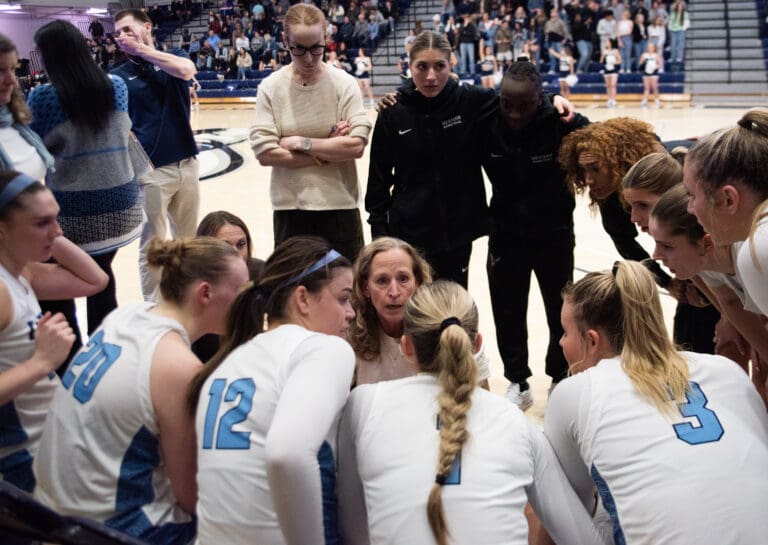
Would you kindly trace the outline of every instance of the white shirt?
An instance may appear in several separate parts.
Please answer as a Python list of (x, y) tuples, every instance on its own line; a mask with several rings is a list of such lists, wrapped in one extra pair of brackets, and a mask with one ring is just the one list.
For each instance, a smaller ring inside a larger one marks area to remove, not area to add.
[[(340, 520), (343, 542), (357, 544), (423, 545), (434, 542), (427, 518), (426, 504), (435, 479), (440, 440), (437, 424), (439, 385), (434, 375), (422, 374), (412, 377), (359, 386), (351, 394), (343, 414), (339, 434), (339, 476)], [(512, 404), (502, 397), (475, 387), (467, 417), (468, 440), (463, 445), (460, 457), (442, 490), (442, 497), (452, 545), (528, 544), (528, 528), (524, 510), (527, 500), (531, 503), (556, 541), (584, 544), (600, 542), (593, 532), (589, 516), (569, 487), (542, 433)]]
[[(237, 545), (301, 545), (325, 543), (324, 535), (335, 533), (335, 451), (337, 423), (351, 384), (355, 359), (351, 348), (343, 339), (313, 332), (296, 325), (285, 325), (258, 335), (232, 352), (211, 375), (202, 388), (196, 419), (198, 450), (198, 543)], [(323, 524), (326, 517), (333, 522), (329, 528)]]
[(763, 315), (768, 316), (768, 216), (759, 222), (750, 240), (745, 241), (739, 249), (737, 258), (735, 262), (737, 275), (741, 277), (748, 298), (752, 300), (757, 308), (756, 311)]
[(586, 506), (594, 503), (593, 491), (596, 484), (605, 508), (611, 515), (615, 543), (667, 545), (717, 543), (721, 545), (763, 543), (768, 532), (768, 519), (764, 513), (768, 501), (768, 419), (765, 407), (747, 376), (737, 365), (724, 357), (682, 352), (688, 363), (692, 391), (688, 395), (689, 402), (676, 407), (670, 402), (673, 412), (669, 418), (639, 395), (617, 357), (603, 360), (595, 367), (562, 381), (551, 395), (545, 418), (545, 432), (569, 480)]
[(37, 180), (44, 181), (47, 170), (45, 164), (35, 148), (28, 143), (19, 133), (16, 129), (11, 126), (0, 128), (0, 141), (7, 155), (13, 163), (14, 170), (27, 175)]

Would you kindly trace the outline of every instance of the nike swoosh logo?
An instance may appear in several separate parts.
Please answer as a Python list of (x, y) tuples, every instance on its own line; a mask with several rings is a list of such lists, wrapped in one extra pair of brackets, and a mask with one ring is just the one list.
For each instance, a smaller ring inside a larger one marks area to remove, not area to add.
[(403, 135), (412, 131), (414, 129), (410, 128), (412, 129), (400, 130), (398, 130), (398, 134), (401, 135)]
[(139, 76), (135, 75), (137, 76), (129, 76), (128, 80), (129, 78), (129, 80), (133, 80), (137, 78)]
[(490, 157), (491, 156), (493, 158), (501, 158), (502, 156), (501, 154), (497, 154), (491, 153)]

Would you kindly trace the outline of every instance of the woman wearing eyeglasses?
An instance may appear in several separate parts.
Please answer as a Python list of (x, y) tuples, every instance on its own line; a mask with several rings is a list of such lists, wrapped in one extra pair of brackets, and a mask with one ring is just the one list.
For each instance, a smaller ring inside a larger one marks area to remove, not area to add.
[(288, 10), (284, 19), (284, 41), (290, 52), (292, 63), (263, 80), (259, 87), (256, 105), (256, 118), (249, 138), (255, 155), (261, 165), (272, 167), (270, 192), (273, 209), (273, 222), (275, 247), (291, 236), (311, 234), (322, 236), (347, 258), (353, 261), (363, 244), (362, 224), (358, 210), (359, 196), (355, 159), (362, 156), (372, 126), (363, 108), (358, 84), (354, 77), (340, 70), (330, 70), (323, 61), (327, 23), (321, 10), (309, 4), (296, 4)]

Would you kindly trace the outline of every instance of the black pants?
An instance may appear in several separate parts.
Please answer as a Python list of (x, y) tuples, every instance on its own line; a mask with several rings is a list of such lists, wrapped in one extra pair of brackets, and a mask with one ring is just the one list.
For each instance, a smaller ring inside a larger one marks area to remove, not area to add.
[(532, 375), (528, 362), (527, 309), (529, 296), (531, 273), (535, 273), (541, 291), (549, 330), (549, 340), (545, 363), (545, 371), (555, 383), (566, 377), (568, 366), (559, 343), (563, 333), (560, 317), (562, 303), (561, 292), (566, 283), (572, 280), (574, 261), (574, 233), (562, 232), (540, 240), (504, 235), (492, 235), (489, 241), (487, 268), (490, 293), (499, 351), (503, 361), (505, 377), (512, 382), (521, 382)]
[(363, 245), (363, 236), (362, 225), (359, 212), (356, 208), (349, 210), (316, 211), (294, 210), (279, 210), (273, 212), (273, 226), (275, 247), (290, 237), (300, 235), (312, 235), (321, 237), (329, 241), (333, 248), (353, 262)]
[(715, 332), (715, 326), (720, 318), (720, 314), (714, 306), (709, 306), (701, 308), (682, 303), (678, 303), (674, 317), (673, 334), (674, 341), (681, 349), (694, 352), (712, 354), (714, 353), (714, 344), (713, 339)]
[[(99, 327), (105, 316), (117, 307), (115, 278), (111, 266), (117, 250), (91, 257), (108, 276), (110, 280), (104, 290), (87, 298), (86, 302), (87, 308), (88, 336)], [(75, 299), (39, 301), (42, 312), (49, 311), (53, 314), (61, 312), (65, 317), (75, 333), (76, 338), (68, 357), (56, 371), (60, 375), (64, 373), (70, 360), (82, 346), (82, 342), (76, 312)]]
[(435, 280), (440, 279), (453, 281), (459, 284), (467, 290), (468, 284), (468, 273), (472, 247), (470, 243), (453, 250), (445, 252), (424, 252), (424, 256), (430, 264), (433, 270), (433, 275)]

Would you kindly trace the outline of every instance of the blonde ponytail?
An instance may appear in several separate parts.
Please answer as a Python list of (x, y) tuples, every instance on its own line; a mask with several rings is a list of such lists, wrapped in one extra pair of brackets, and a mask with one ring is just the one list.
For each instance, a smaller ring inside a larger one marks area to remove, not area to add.
[(452, 282), (438, 281), (433, 284), (421, 286), (414, 294), (407, 305), (405, 315), (405, 334), (412, 338), (418, 362), (422, 371), (435, 373), (442, 390), (437, 399), (439, 407), (438, 418), (440, 441), (435, 481), (427, 502), (427, 515), (430, 527), (438, 545), (447, 545), (449, 534), (442, 501), (442, 489), (464, 444), (469, 436), (467, 429), (467, 415), (471, 406), (471, 396), (477, 381), (477, 366), (473, 356), (478, 322), (477, 308), (466, 290)]

